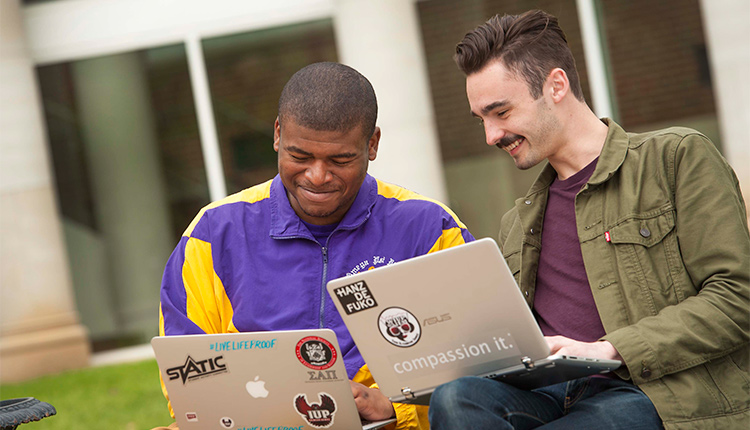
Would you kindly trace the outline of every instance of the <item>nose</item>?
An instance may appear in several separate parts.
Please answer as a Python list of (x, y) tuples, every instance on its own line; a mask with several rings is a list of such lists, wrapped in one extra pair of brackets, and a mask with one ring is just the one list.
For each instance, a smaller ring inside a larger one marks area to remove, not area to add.
[(316, 186), (322, 185), (329, 181), (330, 177), (330, 173), (325, 164), (324, 160), (317, 160), (310, 165), (309, 165), (305, 172), (306, 179), (312, 184)]
[(496, 145), (504, 136), (506, 133), (506, 131), (500, 127), (496, 125), (494, 125), (488, 121), (484, 122), (484, 127), (486, 139), (486, 144), (492, 146)]

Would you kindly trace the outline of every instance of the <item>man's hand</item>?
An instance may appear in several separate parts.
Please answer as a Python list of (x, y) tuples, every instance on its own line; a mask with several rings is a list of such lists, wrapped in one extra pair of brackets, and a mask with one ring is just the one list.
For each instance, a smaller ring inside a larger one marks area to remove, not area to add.
[(546, 336), (545, 338), (550, 348), (552, 354), (597, 358), (606, 359), (622, 360), (621, 356), (609, 341), (583, 342), (577, 341), (561, 336)]
[(351, 381), (350, 382), (356, 406), (361, 417), (369, 421), (373, 421), (389, 419), (395, 417), (395, 411), (390, 401), (377, 389), (373, 388), (369, 388), (362, 384)]

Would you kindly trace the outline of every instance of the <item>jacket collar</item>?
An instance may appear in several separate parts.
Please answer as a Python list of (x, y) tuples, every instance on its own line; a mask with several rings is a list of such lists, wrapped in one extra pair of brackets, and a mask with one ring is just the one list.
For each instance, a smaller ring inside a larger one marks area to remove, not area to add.
[[(606, 139), (598, 160), (596, 168), (588, 182), (590, 184), (600, 184), (611, 178), (623, 163), (629, 146), (629, 138), (625, 130), (612, 120), (608, 118), (602, 118), (602, 120), (608, 127), (608, 131)], [(529, 197), (540, 192), (545, 192), (556, 178), (557, 174), (553, 167), (547, 162), (531, 187), (526, 197)]]
[(601, 119), (608, 127), (608, 133), (595, 170), (588, 182), (590, 184), (600, 184), (611, 178), (620, 167), (624, 161), (629, 147), (629, 138), (624, 129), (612, 120), (608, 118)]
[[(278, 238), (305, 237), (312, 238), (312, 235), (291, 206), (284, 186), (278, 174), (273, 179), (270, 190), (270, 203), (271, 213), (269, 233), (271, 237)], [(365, 178), (353, 203), (336, 229), (353, 229), (358, 227), (369, 218), (377, 196), (377, 180), (368, 174)]]

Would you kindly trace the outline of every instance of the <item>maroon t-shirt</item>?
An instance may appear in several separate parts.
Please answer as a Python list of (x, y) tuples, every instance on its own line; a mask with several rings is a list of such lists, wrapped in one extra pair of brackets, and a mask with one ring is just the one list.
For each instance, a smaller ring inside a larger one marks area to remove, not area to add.
[(555, 179), (549, 190), (549, 196), (542, 228), (542, 245), (537, 276), (534, 303), (534, 312), (543, 334), (547, 336), (560, 335), (579, 341), (590, 342), (596, 341), (605, 334), (593, 297), (585, 271), (577, 230), (575, 215), (575, 196), (591, 176), (596, 166), (597, 158), (582, 170), (565, 180)]

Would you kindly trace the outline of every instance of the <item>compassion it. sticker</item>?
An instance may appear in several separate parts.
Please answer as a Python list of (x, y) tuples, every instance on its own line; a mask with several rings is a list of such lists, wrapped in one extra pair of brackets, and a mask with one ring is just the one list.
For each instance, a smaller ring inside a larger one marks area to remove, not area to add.
[(415, 344), (419, 341), (421, 334), (421, 327), (416, 317), (411, 313), (405, 309), (397, 307), (391, 307), (386, 309), (379, 315), (378, 322), (379, 329), (384, 338), (393, 345), (400, 347), (409, 347)]
[(324, 370), (333, 366), (337, 358), (337, 352), (334, 346), (324, 338), (313, 336), (309, 336), (300, 340), (296, 346), (296, 355), (302, 364), (311, 369), (318, 370)]
[(306, 394), (299, 394), (295, 397), (294, 406), (299, 415), (310, 425), (317, 428), (326, 428), (333, 425), (335, 412), (337, 408), (333, 396), (324, 392), (318, 393), (319, 403), (309, 403)]

